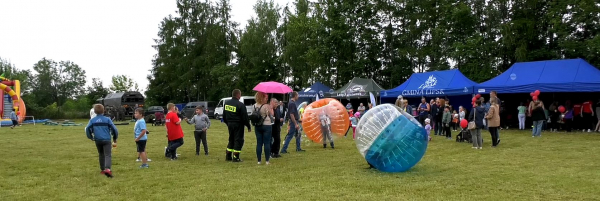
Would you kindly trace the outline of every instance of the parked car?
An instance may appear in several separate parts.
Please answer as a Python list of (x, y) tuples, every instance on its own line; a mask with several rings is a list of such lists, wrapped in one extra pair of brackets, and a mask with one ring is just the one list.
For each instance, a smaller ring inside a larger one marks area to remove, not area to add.
[[(225, 101), (232, 99), (230, 98), (232, 97), (228, 97), (226, 98), (222, 98), (219, 102), (214, 110), (214, 118), (217, 119), (221, 119), (223, 115)], [(242, 102), (246, 105), (246, 107), (248, 115), (250, 115), (251, 114), (253, 110), (253, 106), (256, 102), (254, 96), (242, 96), (240, 100)]]
[(209, 118), (214, 116), (215, 107), (216, 105), (214, 101), (202, 101), (198, 102), (190, 102), (186, 104), (182, 111), (185, 116), (185, 117), (190, 118), (194, 116), (195, 112), (195, 108), (198, 106), (204, 106), (205, 110), (204, 112), (206, 113)]
[(152, 114), (152, 115), (156, 113), (157, 112), (161, 112), (166, 113), (166, 109), (164, 107), (160, 106), (151, 106), (145, 111), (144, 116), (147, 116)]

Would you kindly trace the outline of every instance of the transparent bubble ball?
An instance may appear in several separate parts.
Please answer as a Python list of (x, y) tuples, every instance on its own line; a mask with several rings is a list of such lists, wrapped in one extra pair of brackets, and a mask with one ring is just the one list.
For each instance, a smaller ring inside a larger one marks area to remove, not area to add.
[(410, 115), (394, 105), (388, 104), (382, 104), (371, 109), (361, 117), (356, 129), (356, 145), (361, 155), (372, 165), (377, 169), (384, 172), (403, 172), (408, 170), (418, 163), (422, 158), (426, 151), (428, 143), (428, 137), (426, 132), (422, 125), (414, 118)]

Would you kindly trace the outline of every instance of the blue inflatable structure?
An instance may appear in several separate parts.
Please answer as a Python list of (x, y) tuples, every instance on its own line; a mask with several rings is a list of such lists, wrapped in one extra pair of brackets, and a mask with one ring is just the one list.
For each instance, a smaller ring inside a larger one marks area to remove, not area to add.
[(377, 169), (384, 172), (403, 172), (408, 170), (418, 163), (422, 158), (426, 151), (428, 143), (428, 137), (425, 130), (419, 122), (407, 113), (404, 112), (394, 105), (388, 104), (383, 104), (371, 109), (363, 115), (358, 124), (356, 131), (356, 144), (359, 151), (368, 162)]

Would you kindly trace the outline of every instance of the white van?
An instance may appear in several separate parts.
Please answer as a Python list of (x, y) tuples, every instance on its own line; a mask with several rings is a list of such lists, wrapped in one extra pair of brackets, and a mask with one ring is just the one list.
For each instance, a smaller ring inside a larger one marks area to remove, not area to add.
[[(246, 107), (248, 115), (252, 114), (253, 106), (256, 102), (254, 96), (242, 96), (240, 100), (242, 102), (246, 105)], [(224, 102), (231, 99), (231, 97), (226, 97), (228, 98), (222, 98), (217, 105), (215, 109), (214, 114), (215, 119), (221, 119), (223, 116), (224, 106)]]

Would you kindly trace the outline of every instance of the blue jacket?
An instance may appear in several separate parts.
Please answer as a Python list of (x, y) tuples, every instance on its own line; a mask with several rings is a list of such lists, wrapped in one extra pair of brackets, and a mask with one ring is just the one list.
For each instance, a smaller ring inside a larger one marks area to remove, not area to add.
[(97, 141), (110, 141), (111, 139), (111, 134), (112, 132), (113, 140), (116, 141), (118, 137), (118, 131), (117, 129), (111, 120), (103, 115), (97, 115), (97, 116), (91, 119), (85, 130), (86, 130), (86, 134), (89, 139)]
[(13, 110), (10, 114), (10, 119), (13, 120), (18, 120), (18, 118), (15, 112)]

